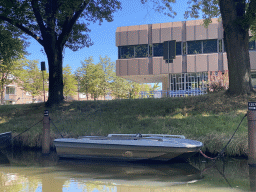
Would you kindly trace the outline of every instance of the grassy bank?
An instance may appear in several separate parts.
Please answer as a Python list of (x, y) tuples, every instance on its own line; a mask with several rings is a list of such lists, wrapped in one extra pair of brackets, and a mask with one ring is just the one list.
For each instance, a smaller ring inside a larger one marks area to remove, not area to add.
[[(203, 150), (215, 154), (221, 150), (226, 144), (241, 120), (247, 111), (247, 101), (256, 101), (256, 96), (240, 97), (234, 97), (230, 98), (222, 93), (216, 94), (210, 94), (202, 96), (179, 98), (146, 99), (128, 100), (92, 101), (79, 101), (67, 102), (55, 107), (49, 108), (50, 117), (56, 126), (64, 137), (75, 137), (83, 135), (106, 135), (109, 133), (140, 133), (173, 134), (184, 134), (187, 138), (199, 140), (205, 144)], [(0, 132), (12, 131), (14, 137), (39, 121), (43, 119), (43, 113), (45, 109), (44, 104), (28, 104), (26, 105), (6, 105), (0, 106)], [(229, 145), (226, 151), (228, 155), (246, 155), (248, 146), (247, 123), (246, 117), (238, 131)], [(26, 132), (15, 138), (14, 143), (20, 146), (41, 147), (41, 139), (42, 121), (27, 132)], [(60, 137), (55, 127), (51, 123), (51, 135), (52, 139)]]

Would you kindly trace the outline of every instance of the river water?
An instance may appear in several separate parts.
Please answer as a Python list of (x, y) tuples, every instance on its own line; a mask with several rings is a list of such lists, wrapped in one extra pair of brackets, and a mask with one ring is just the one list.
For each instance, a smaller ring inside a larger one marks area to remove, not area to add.
[(189, 163), (131, 163), (109, 162), (97, 160), (76, 160), (58, 159), (56, 153), (52, 151), (49, 156), (42, 156), (41, 152), (29, 151), (4, 151), (0, 156), (0, 192), (21, 192), (19, 191), (30, 192), (62, 192), (77, 192), (138, 192), (180, 192), (184, 191), (195, 192), (202, 191), (206, 192), (217, 191), (256, 191), (256, 167), (249, 167), (246, 159), (235, 159), (231, 158), (217, 161), (216, 164), (199, 156), (192, 158)]

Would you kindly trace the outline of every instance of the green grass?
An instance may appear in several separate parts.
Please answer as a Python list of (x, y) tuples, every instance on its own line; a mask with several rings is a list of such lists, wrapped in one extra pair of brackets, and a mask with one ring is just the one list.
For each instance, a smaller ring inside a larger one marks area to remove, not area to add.
[[(65, 137), (75, 137), (83, 135), (106, 135), (109, 133), (143, 133), (180, 134), (184, 135), (188, 138), (195, 139), (203, 142), (204, 146), (203, 150), (215, 154), (220, 151), (232, 135), (241, 120), (247, 111), (247, 105), (248, 101), (256, 101), (256, 96), (236, 97), (229, 98), (223, 93), (210, 94), (201, 96), (178, 98), (145, 99), (127, 100), (95, 101), (80, 101), (66, 102), (60, 105), (48, 109), (52, 121)], [(44, 104), (13, 105), (4, 105), (0, 106), (0, 132), (12, 131), (14, 137), (39, 121), (43, 119), (43, 114), (45, 109)], [(227, 155), (246, 155), (248, 146), (247, 123), (247, 119), (245, 118), (234, 138), (227, 148)], [(42, 122), (15, 139), (15, 143), (20, 146), (41, 147), (41, 138)], [(52, 140), (60, 136), (52, 123), (51, 126), (51, 134)]]

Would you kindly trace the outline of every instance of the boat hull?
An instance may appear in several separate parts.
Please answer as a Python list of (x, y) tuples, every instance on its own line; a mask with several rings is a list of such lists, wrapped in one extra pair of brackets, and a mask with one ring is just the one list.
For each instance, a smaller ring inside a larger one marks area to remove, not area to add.
[(11, 132), (7, 132), (3, 133), (0, 133), (0, 149), (3, 149), (11, 145), (11, 141), (12, 137)]
[[(141, 140), (128, 140), (124, 141), (116, 140), (108, 140), (104, 141), (104, 139), (100, 140), (88, 140), (63, 139), (55, 139), (54, 142), (58, 156), (66, 158), (93, 158), (116, 159), (128, 161), (145, 160), (154, 160), (167, 161), (173, 159), (185, 159), (194, 154), (197, 153), (202, 145), (202, 143), (197, 141), (197, 145), (189, 146), (174, 146), (169, 144), (168, 140), (163, 141), (155, 140), (157, 139), (152, 140), (146, 139), (148, 140), (139, 139)], [(176, 139), (176, 141), (192, 141), (194, 140), (180, 139)]]

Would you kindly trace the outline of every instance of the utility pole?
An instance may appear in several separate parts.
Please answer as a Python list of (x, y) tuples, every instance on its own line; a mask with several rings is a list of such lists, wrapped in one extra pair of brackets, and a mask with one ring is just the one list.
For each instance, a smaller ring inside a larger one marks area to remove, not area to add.
[(45, 61), (41, 62), (41, 68), (43, 79), (43, 84), (44, 98), (44, 104), (45, 102), (45, 95), (44, 82), (44, 72), (42, 71), (45, 71), (45, 62), (43, 62)]

